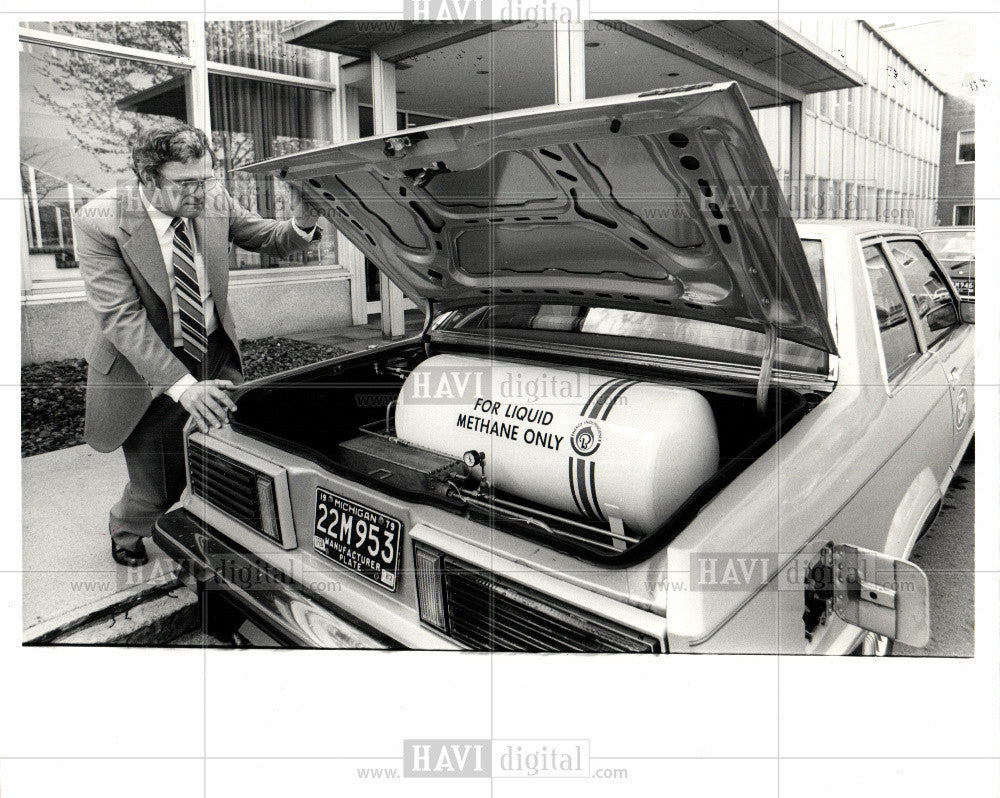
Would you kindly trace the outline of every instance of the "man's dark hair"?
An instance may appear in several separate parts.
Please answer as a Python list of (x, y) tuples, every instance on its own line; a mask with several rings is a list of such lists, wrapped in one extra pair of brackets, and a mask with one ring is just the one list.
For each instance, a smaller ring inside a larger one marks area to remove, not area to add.
[(148, 183), (159, 175), (159, 168), (164, 164), (171, 161), (185, 162), (194, 159), (201, 159), (207, 151), (211, 156), (214, 169), (216, 162), (215, 155), (204, 132), (179, 120), (165, 120), (142, 128), (133, 137), (131, 141), (132, 168), (142, 183)]

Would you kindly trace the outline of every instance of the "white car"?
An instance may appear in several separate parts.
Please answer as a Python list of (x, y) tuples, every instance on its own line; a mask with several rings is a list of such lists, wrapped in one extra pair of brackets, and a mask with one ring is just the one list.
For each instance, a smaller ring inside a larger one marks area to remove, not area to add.
[(205, 602), (223, 597), (280, 642), (291, 645), (536, 651), (886, 653), (893, 638), (921, 646), (929, 637), (927, 578), (906, 557), (933, 519), (974, 430), (972, 305), (961, 302), (914, 229), (867, 222), (793, 223), (742, 94), (730, 83), (654, 92), (452, 122), (290, 155), (252, 167), (299, 183), (343, 233), (428, 312), (421, 335), (377, 350), (330, 360), (244, 385), (230, 427), (188, 435), (189, 487), (181, 508), (160, 520), (155, 538), (202, 582)]

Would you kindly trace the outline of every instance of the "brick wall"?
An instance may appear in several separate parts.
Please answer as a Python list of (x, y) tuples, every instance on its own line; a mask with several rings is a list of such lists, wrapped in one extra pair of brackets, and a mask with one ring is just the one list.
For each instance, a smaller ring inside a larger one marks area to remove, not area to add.
[(953, 205), (974, 204), (974, 184), (975, 164), (956, 164), (958, 130), (975, 130), (975, 107), (973, 102), (953, 95), (946, 95), (944, 101), (941, 141), (941, 150), (937, 220), (938, 225), (953, 225)]

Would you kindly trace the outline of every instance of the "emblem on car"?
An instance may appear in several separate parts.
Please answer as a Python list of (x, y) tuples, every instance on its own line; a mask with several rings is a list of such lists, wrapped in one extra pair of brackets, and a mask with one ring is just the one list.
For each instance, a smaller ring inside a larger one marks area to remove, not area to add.
[(959, 389), (956, 403), (955, 420), (955, 425), (957, 430), (961, 430), (966, 422), (968, 415), (968, 389), (964, 386)]
[(573, 449), (578, 455), (585, 456), (591, 455), (599, 448), (601, 440), (601, 431), (599, 426), (593, 421), (583, 421), (575, 427), (571, 436), (571, 445)]

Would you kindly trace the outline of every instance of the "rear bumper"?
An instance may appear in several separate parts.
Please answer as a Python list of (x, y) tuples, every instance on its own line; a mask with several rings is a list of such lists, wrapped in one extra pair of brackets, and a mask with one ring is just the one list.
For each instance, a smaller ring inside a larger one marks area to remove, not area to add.
[(155, 526), (153, 539), (169, 556), (180, 564), (198, 581), (200, 589), (219, 592), (246, 617), (283, 645), (305, 648), (355, 648), (374, 649), (399, 648), (398, 644), (353, 618), (348, 617), (288, 575), (227, 538), (185, 509), (178, 509), (161, 517)]

